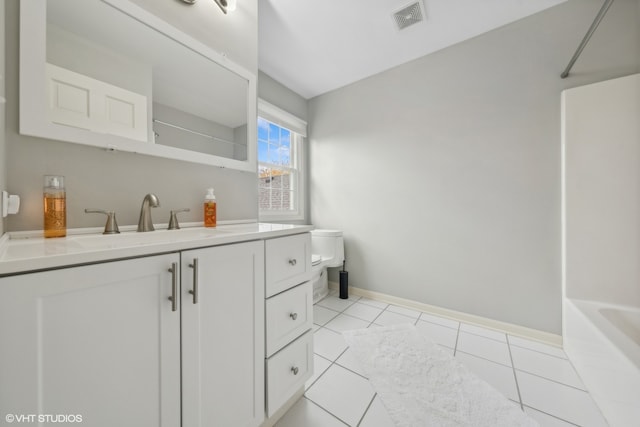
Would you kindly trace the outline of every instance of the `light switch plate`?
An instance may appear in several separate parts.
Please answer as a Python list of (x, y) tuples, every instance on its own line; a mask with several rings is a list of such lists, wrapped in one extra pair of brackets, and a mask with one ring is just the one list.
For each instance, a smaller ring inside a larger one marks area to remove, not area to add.
[(7, 217), (8, 214), (16, 214), (19, 210), (20, 200), (19, 196), (15, 195), (9, 195), (7, 191), (2, 191), (2, 218)]

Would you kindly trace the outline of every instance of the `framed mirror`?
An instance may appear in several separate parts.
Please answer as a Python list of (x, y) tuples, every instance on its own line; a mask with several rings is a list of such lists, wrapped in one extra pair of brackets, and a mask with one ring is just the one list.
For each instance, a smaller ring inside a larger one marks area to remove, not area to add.
[(256, 168), (256, 76), (210, 48), (127, 0), (37, 0), (20, 2), (20, 133), (40, 137), (100, 147), (105, 149), (132, 152), (255, 172)]

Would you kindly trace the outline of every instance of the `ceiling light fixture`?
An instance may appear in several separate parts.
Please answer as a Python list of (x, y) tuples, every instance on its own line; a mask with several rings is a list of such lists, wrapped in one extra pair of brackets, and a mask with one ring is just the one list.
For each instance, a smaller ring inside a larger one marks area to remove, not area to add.
[[(236, 10), (237, 2), (237, 0), (214, 0), (216, 4), (217, 4), (224, 14), (227, 14), (228, 12), (232, 12)], [(183, 2), (191, 5), (193, 4), (198, 0), (182, 0)]]

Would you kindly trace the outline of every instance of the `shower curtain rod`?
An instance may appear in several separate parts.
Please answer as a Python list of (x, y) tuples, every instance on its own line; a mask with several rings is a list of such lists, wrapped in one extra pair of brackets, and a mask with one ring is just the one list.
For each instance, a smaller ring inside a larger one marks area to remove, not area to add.
[(561, 75), (561, 78), (565, 78), (568, 76), (571, 69), (580, 55), (606, 13), (613, 2), (613, 0), (605, 0), (605, 1), (601, 8), (577, 49), (566, 68)]

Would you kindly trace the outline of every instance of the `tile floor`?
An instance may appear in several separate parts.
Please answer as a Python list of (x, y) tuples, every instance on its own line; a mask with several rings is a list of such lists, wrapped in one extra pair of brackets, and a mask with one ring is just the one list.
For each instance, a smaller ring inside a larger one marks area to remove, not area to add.
[(356, 296), (341, 301), (333, 290), (330, 295), (314, 305), (314, 376), (306, 383), (304, 395), (275, 426), (280, 427), (335, 427), (341, 426), (376, 427), (394, 427), (384, 407), (351, 353), (340, 333), (345, 330), (388, 325), (405, 322), (412, 323), (425, 335), (448, 351), (477, 375), (492, 385), (525, 411), (543, 427), (565, 427), (569, 426), (596, 427), (608, 425), (564, 353), (561, 349), (492, 330)]

